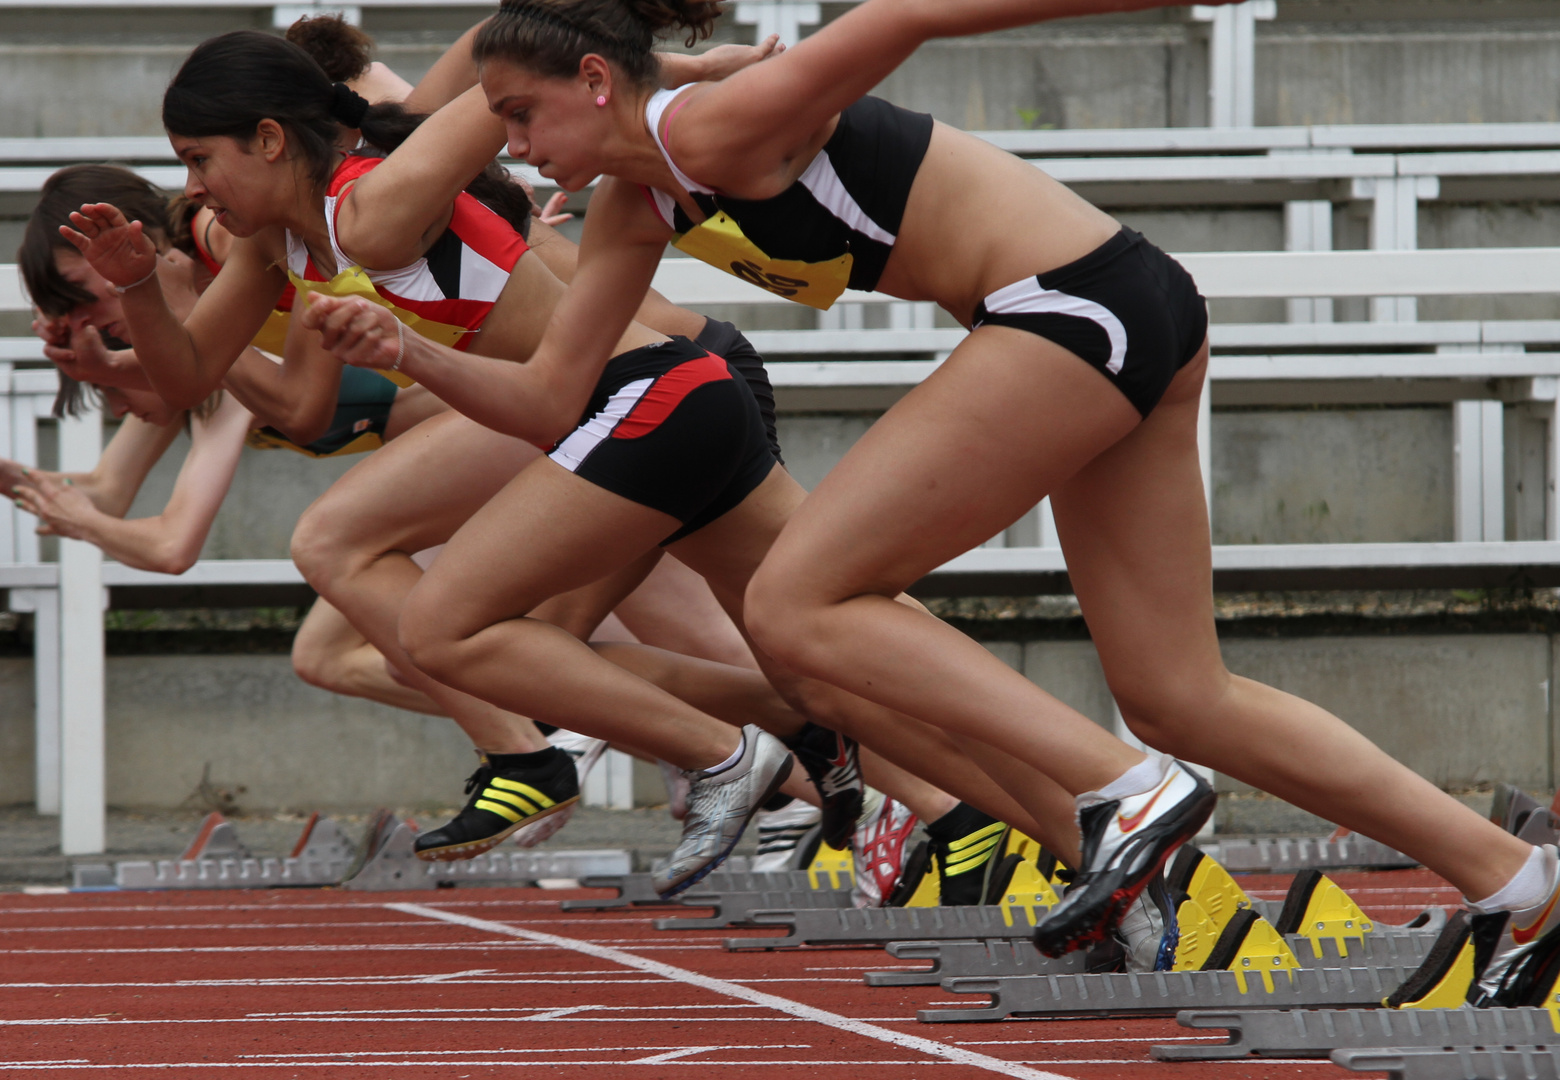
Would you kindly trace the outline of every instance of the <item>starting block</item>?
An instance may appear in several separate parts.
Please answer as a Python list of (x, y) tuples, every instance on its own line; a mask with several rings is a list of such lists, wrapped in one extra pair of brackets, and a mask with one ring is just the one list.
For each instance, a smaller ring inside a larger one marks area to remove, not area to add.
[[(177, 860), (122, 860), (112, 866), (112, 884), (119, 889), (205, 889), (326, 886), (341, 883), (353, 859), (356, 846), (334, 820), (314, 814), (309, 819), (288, 857), (256, 858), (239, 840), (233, 825), (218, 812), (208, 815), (192, 843)], [(75, 868), (78, 882), (97, 868), (82, 866)]]
[(760, 927), (784, 927), (789, 931), (785, 935), (726, 939), (727, 950), (768, 950), (809, 945), (883, 945), (898, 941), (929, 941), (1031, 938), (1035, 923), (1045, 914), (1022, 907), (982, 906), (955, 907), (913, 907), (775, 910), (751, 912), (749, 925)]
[(1187, 1008), (1221, 1006), (1227, 1009), (1272, 1009), (1365, 1006), (1377, 1004), (1412, 973), (1412, 968), (1380, 966), (1278, 969), (1280, 973), (1261, 972), (1271, 980), (1271, 986), (1241, 970), (1020, 976), (994, 979), (944, 979), (942, 987), (953, 994), (989, 994), (992, 1003), (980, 1008), (919, 1010), (916, 1018), (927, 1023), (1000, 1020), (1016, 1014), (1055, 1017), (1129, 1015), (1172, 1015)]
[(1229, 839), (1208, 847), (1208, 852), (1229, 870), (1240, 872), (1259, 871), (1278, 872), (1311, 869), (1341, 869), (1354, 867), (1379, 869), (1416, 867), (1417, 861), (1373, 840), (1352, 834), (1342, 836), (1257, 839)]
[(1014, 975), (1066, 974), (1110, 970), (1119, 965), (1121, 952), (1114, 942), (1091, 950), (1078, 950), (1056, 959), (1041, 955), (1030, 941), (1015, 938), (972, 941), (897, 941), (886, 944), (886, 952), (898, 959), (931, 960), (931, 967), (923, 969), (906, 969), (865, 972), (864, 981), (867, 986), (896, 986), (935, 985), (950, 977), (992, 977)]
[(1526, 1080), (1560, 1080), (1560, 1050), (1547, 1048), (1491, 1049), (1478, 1048), (1430, 1049), (1351, 1049), (1334, 1051), (1330, 1056), (1335, 1064), (1355, 1072), (1387, 1073), (1389, 1080)]
[(1155, 1045), (1150, 1056), (1163, 1061), (1231, 1060), (1250, 1056), (1288, 1058), (1324, 1058), (1339, 1049), (1485, 1047), (1560, 1047), (1560, 1038), (1553, 1015), (1545, 1008), (1488, 1009), (1456, 1009), (1412, 1010), (1375, 1009), (1265, 1011), (1182, 1011), (1176, 1019), (1184, 1027), (1199, 1030), (1225, 1030), (1229, 1035), (1226, 1043)]
[(494, 883), (529, 884), (542, 880), (628, 872), (630, 854), (621, 850), (585, 851), (560, 851), (529, 849), (496, 849), (464, 861), (429, 862), (418, 859), (414, 851), (415, 827), (409, 822), (397, 822), (385, 814), (372, 822), (361, 851), (366, 855), (357, 871), (341, 883), (344, 888), (357, 891), (381, 891), (432, 889), (463, 884)]
[(834, 888), (751, 891), (734, 890), (716, 893), (685, 893), (676, 897), (681, 906), (694, 909), (714, 908), (711, 916), (667, 917), (654, 920), (654, 927), (660, 930), (723, 929), (728, 927), (751, 925), (754, 911), (817, 909), (835, 910), (852, 908), (852, 891), (848, 888)]

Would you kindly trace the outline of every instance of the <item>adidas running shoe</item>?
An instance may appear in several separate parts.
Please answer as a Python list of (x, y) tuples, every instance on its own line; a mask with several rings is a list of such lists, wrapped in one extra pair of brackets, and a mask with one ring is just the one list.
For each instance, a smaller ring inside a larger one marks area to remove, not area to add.
[(854, 882), (851, 902), (858, 908), (882, 907), (893, 893), (905, 869), (909, 852), (908, 843), (920, 820), (902, 804), (878, 792), (869, 790), (866, 810), (856, 828), (853, 840), (853, 862)]
[(856, 741), (809, 721), (797, 734), (786, 739), (785, 743), (803, 766), (820, 797), (822, 816), (822, 840), (831, 847), (841, 850), (849, 849), (856, 824), (861, 815), (864, 796), (864, 787), (859, 766)]
[(990, 882), (990, 872), (1000, 859), (1009, 828), (1004, 823), (982, 816), (987, 821), (956, 839), (932, 838), (932, 851), (939, 875), (939, 906), (980, 906), (986, 899)]
[(485, 755), (477, 770), (468, 778), (464, 789), (470, 797), (462, 811), (445, 826), (417, 836), (414, 846), (417, 857), (427, 861), (452, 861), (470, 858), (489, 850), (525, 826), (569, 809), (579, 800), (580, 790), (574, 760), (563, 750), (551, 747), (531, 754)]
[(792, 766), (792, 755), (779, 740), (752, 724), (743, 728), (742, 753), (737, 763), (712, 774), (702, 770), (689, 771), (688, 813), (684, 821), (682, 839), (669, 858), (658, 863), (652, 870), (652, 885), (660, 895), (667, 898), (686, 890), (718, 866), (736, 845), (750, 820), (775, 793), (788, 776)]
[(1163, 756), (1160, 781), (1145, 793), (1106, 801), (1092, 791), (1078, 796), (1083, 865), (1061, 900), (1035, 929), (1035, 943), (1040, 952), (1052, 958), (1105, 939), (1116, 927), (1143, 889), (1161, 874), (1165, 862), (1183, 842), (1193, 838), (1212, 812), (1217, 798), (1207, 782), (1169, 756)]
[(783, 806), (773, 810), (761, 808), (753, 819), (757, 834), (757, 851), (749, 865), (752, 872), (776, 872), (805, 869), (818, 845), (809, 841), (817, 838), (821, 810), (799, 799), (793, 798)]
[[(605, 741), (558, 728), (547, 736), (548, 743), (568, 755), (574, 764), (578, 786), (582, 792), (587, 776), (608, 747)], [(524, 825), (514, 835), (515, 845), (522, 847), (533, 847), (550, 838), (568, 823), (577, 804), (571, 804), (557, 812)]]

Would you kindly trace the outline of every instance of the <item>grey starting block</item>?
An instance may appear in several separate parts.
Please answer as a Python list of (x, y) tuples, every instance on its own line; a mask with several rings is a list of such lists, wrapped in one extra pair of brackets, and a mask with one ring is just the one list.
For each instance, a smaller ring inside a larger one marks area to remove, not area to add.
[(113, 866), (114, 885), (121, 889), (208, 889), (329, 886), (340, 883), (353, 859), (356, 845), (333, 819), (312, 816), (291, 856), (254, 858), (239, 840), (232, 824), (213, 814), (183, 857), (174, 860), (120, 861)]
[(1532, 1048), (1477, 1049), (1467, 1047), (1448, 1049), (1348, 1049), (1334, 1051), (1330, 1056), (1337, 1065), (1355, 1072), (1387, 1073), (1390, 1080), (1560, 1080), (1560, 1049)]
[(627, 873), (631, 860), (624, 850), (570, 851), (498, 849), (464, 861), (428, 862), (416, 858), (413, 847), (415, 831), (408, 822), (396, 824), (370, 854), (356, 874), (342, 883), (344, 888), (361, 891), (423, 890), (462, 884), (532, 884), (539, 880), (576, 878), (613, 873)]
[(1205, 848), (1206, 852), (1231, 872), (1268, 871), (1297, 871), (1305, 869), (1334, 869), (1361, 867), (1379, 869), (1416, 867), (1417, 861), (1373, 840), (1353, 834), (1339, 839), (1327, 837), (1302, 837), (1255, 839), (1229, 839)]
[(1339, 1049), (1486, 1047), (1560, 1047), (1560, 1035), (1547, 1008), (1466, 1009), (1404, 1010), (1376, 1009), (1263, 1011), (1182, 1011), (1176, 1020), (1187, 1029), (1228, 1031), (1228, 1042), (1212, 1044), (1173, 1044), (1152, 1046), (1150, 1053), (1155, 1059), (1167, 1061), (1231, 1060), (1249, 1057), (1322, 1058)]
[(1109, 969), (1119, 957), (1119, 949), (1078, 950), (1059, 958), (1044, 957), (1029, 940), (1011, 938), (973, 941), (897, 941), (886, 944), (886, 951), (896, 959), (931, 960), (930, 968), (865, 972), (864, 981), (867, 986), (896, 986), (935, 985), (950, 977), (995, 977), (999, 976), (1082, 973), (1097, 967)]
[(751, 924), (753, 912), (780, 909), (796, 910), (803, 909), (838, 910), (852, 908), (851, 889), (805, 889), (799, 890), (755, 891), (738, 891), (714, 893), (686, 893), (677, 897), (684, 907), (695, 909), (715, 908), (711, 916), (675, 916), (656, 919), (652, 925), (659, 930), (723, 929), (728, 927)]
[[(957, 1022), (995, 1020), (1022, 1014), (1046, 1016), (1172, 1015), (1187, 1008), (1264, 1009), (1341, 1007), (1376, 1005), (1393, 991), (1414, 969), (1395, 966), (1300, 969), (1271, 973), (1273, 990), (1266, 989), (1260, 972), (1217, 971), (1012, 976), (1003, 978), (949, 978), (941, 986), (953, 994), (989, 994), (992, 1004), (981, 1008), (920, 1010), (917, 1015), (922, 1022)], [(1238, 976), (1244, 975), (1247, 987), (1243, 993)]]
[(807, 909), (751, 911), (749, 925), (761, 927), (783, 927), (790, 931), (786, 935), (727, 939), (725, 945), (728, 950), (767, 950), (812, 945), (885, 945), (893, 941), (973, 940), (1007, 938), (1031, 938), (1034, 926), (1026, 909), (995, 906), (963, 906), (959, 907)]
[[(612, 910), (633, 906), (656, 906), (677, 907), (686, 906), (686, 894), (663, 899), (654, 889), (649, 872), (583, 876), (580, 885), (587, 888), (617, 888), (620, 894), (615, 897), (562, 900), (561, 909), (570, 911)], [(722, 869), (712, 872), (696, 885), (697, 896), (743, 892), (811, 891), (811, 882), (807, 871), (748, 872), (745, 868), (746, 858), (732, 857), (722, 864)]]

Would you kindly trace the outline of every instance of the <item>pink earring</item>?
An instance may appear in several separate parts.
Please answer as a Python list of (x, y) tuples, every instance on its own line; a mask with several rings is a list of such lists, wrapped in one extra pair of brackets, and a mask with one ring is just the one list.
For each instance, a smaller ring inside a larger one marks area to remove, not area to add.
[(595, 102), (598, 107), (604, 107), (607, 103), (607, 97), (603, 93), (602, 95), (598, 95)]

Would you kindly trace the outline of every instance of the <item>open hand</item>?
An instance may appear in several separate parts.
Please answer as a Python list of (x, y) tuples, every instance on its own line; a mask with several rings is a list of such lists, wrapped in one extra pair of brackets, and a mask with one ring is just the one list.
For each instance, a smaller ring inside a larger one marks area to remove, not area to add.
[(570, 212), (563, 212), (568, 196), (566, 192), (559, 191), (554, 193), (543, 207), (538, 208), (533, 204), (533, 213), (541, 222), (549, 226), (556, 226), (573, 219), (575, 215)]
[(41, 523), (37, 531), (41, 535), (56, 535), (74, 539), (87, 539), (87, 522), (98, 512), (87, 495), (74, 485), (69, 478), (29, 469), (25, 482), (11, 488), (13, 499), (18, 507), (40, 518)]
[(786, 47), (780, 40), (778, 34), (772, 34), (754, 46), (728, 44), (714, 47), (699, 55), (703, 65), (702, 81), (720, 81), (747, 67), (785, 51)]
[(388, 309), (357, 297), (345, 298), (310, 292), (303, 318), (305, 328), (320, 332), (322, 346), (343, 362), (354, 366), (378, 369), (391, 369), (404, 355), (404, 327)]
[(84, 204), (80, 210), (69, 215), (73, 227), (60, 225), (60, 234), (78, 249), (93, 267), (110, 282), (121, 287), (128, 287), (145, 279), (156, 270), (157, 250), (151, 240), (145, 236), (141, 221), (129, 222), (118, 208), (108, 203)]

